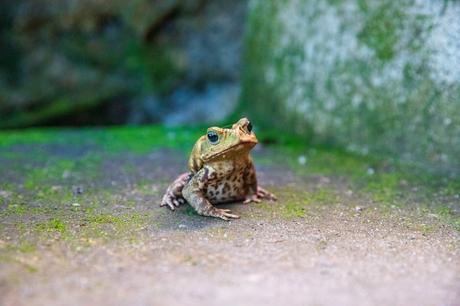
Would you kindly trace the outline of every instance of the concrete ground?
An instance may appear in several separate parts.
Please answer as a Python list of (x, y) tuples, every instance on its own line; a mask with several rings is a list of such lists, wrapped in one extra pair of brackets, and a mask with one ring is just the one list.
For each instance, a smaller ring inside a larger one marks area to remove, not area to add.
[[(162, 193), (172, 179), (186, 168), (186, 155), (181, 150), (156, 148), (144, 154), (121, 153), (104, 155), (96, 162), (86, 157), (93, 147), (41, 143), (7, 144), (0, 151), (4, 164), (0, 193), (0, 306), (63, 305), (416, 305), (460, 305), (460, 231), (443, 217), (443, 210), (425, 209), (420, 206), (420, 199), (411, 196), (399, 198), (405, 205), (389, 204), (366, 189), (333, 172), (303, 174), (296, 169), (305, 163), (300, 157), (298, 166), (293, 168), (289, 161), (294, 157), (281, 155), (277, 149), (269, 147), (255, 152), (260, 184), (276, 194), (279, 201), (245, 205), (240, 203), (225, 205), (242, 218), (230, 222), (198, 216), (186, 204), (174, 212), (158, 206)], [(433, 201), (444, 201), (457, 208), (456, 196), (438, 195)], [(28, 152), (35, 150), (44, 154), (42, 159)], [(419, 193), (412, 185), (411, 193)], [(401, 182), (404, 191), (408, 182)], [(97, 167), (96, 175), (89, 170)]]

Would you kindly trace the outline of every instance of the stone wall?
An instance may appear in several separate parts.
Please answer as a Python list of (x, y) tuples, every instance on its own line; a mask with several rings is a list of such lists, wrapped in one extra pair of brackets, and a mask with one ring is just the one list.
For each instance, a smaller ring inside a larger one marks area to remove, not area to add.
[(455, 174), (460, 173), (460, 1), (390, 0), (347, 0), (343, 1), (329, 0), (310, 1), (306, 0), (251, 0), (250, 5), (244, 64), (244, 75), (242, 99), (248, 106), (251, 114), (260, 124), (293, 131), (315, 141), (336, 143), (350, 150), (365, 154), (372, 153), (396, 158), (434, 170)]

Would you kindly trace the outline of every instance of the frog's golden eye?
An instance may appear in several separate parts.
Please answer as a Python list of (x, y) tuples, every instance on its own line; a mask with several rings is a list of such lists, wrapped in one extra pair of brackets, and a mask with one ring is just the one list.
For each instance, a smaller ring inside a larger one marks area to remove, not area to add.
[(210, 143), (215, 145), (216, 144), (219, 142), (219, 137), (217, 133), (213, 131), (208, 131), (207, 136), (208, 139)]

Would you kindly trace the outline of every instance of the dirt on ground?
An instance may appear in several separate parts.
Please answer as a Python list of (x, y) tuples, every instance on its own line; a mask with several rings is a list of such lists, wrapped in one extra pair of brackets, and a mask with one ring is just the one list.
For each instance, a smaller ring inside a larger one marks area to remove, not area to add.
[[(109, 220), (104, 223), (101, 216), (76, 219), (79, 213), (64, 215), (62, 224), (54, 219), (51, 231), (43, 230), (38, 234), (27, 228), (43, 229), (38, 216), (26, 214), (3, 214), (0, 241), (0, 306), (65, 305), (331, 305), (460, 305), (460, 232), (442, 223), (436, 215), (399, 207), (384, 207), (334, 175), (301, 176), (284, 164), (258, 164), (259, 183), (279, 196), (279, 201), (256, 204), (224, 204), (242, 218), (230, 222), (198, 216), (186, 204), (174, 212), (158, 206), (163, 191), (171, 180), (185, 168), (184, 154), (166, 150), (158, 150), (142, 158), (125, 156), (124, 163), (133, 165), (134, 170), (119, 171), (120, 159), (107, 159), (102, 162), (104, 177), (99, 184), (82, 183), (82, 187), (53, 185), (53, 190), (72, 189), (74, 194), (68, 207), (81, 209), (89, 199), (84, 196), (110, 184), (113, 195), (102, 208), (104, 216), (140, 213), (146, 218), (139, 222)], [(91, 219), (101, 224), (104, 235), (79, 235), (78, 231), (91, 225)], [(37, 240), (33, 248), (21, 247), (21, 239), (28, 235)], [(12, 192), (3, 191), (3, 198), (13, 197)], [(32, 192), (30, 199), (40, 198)], [(127, 176), (126, 171), (137, 175)], [(143, 180), (129, 179), (138, 176)]]

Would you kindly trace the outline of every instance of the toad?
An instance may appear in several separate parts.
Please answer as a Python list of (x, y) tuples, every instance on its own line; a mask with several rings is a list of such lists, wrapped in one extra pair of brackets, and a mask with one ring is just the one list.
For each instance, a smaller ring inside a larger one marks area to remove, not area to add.
[(255, 168), (249, 153), (258, 142), (250, 121), (246, 118), (242, 118), (229, 128), (210, 127), (205, 135), (201, 136), (195, 144), (192, 151), (188, 162), (189, 172), (181, 175), (169, 186), (159, 206), (166, 206), (173, 210), (181, 204), (188, 202), (196, 211), (199, 215), (215, 217), (227, 220), (240, 217), (231, 212), (231, 210), (219, 208), (214, 205), (218, 204), (239, 201), (246, 203), (259, 202), (263, 199), (275, 201), (276, 197), (271, 193), (258, 186)]

